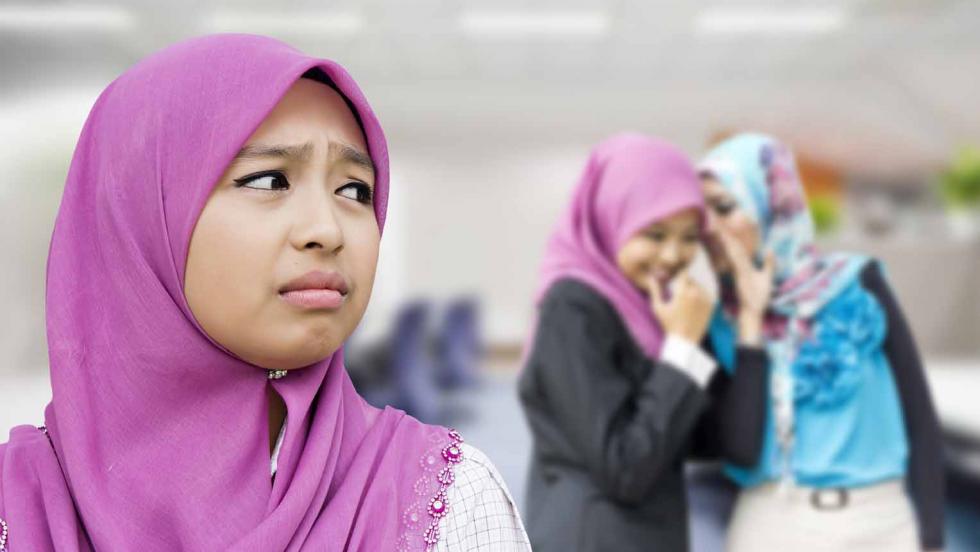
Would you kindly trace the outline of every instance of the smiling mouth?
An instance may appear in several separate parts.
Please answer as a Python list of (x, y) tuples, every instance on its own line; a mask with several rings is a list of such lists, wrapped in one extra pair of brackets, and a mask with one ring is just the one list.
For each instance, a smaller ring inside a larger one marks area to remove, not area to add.
[(674, 278), (677, 272), (678, 271), (674, 271), (662, 269), (655, 269), (651, 268), (646, 272), (649, 276), (655, 279), (663, 285), (667, 283)]

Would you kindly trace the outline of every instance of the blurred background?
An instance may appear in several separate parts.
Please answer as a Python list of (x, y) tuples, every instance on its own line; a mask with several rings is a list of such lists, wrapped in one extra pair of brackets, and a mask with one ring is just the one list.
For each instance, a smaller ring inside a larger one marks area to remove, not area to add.
[[(389, 134), (392, 163), (392, 195), (376, 289), (366, 319), (349, 344), (350, 369), (360, 389), (375, 402), (399, 405), (427, 421), (455, 424), (494, 460), (520, 504), (531, 441), (514, 393), (521, 349), (532, 322), (536, 270), (546, 238), (573, 187), (591, 145), (615, 131), (635, 130), (666, 137), (697, 157), (713, 142), (735, 131), (762, 130), (782, 138), (798, 151), (821, 241), (830, 248), (865, 252), (883, 259), (919, 341), (947, 438), (950, 502), (950, 550), (980, 550), (980, 284), (980, 2), (969, 0), (704, 1), (602, 0), (522, 1), (425, 0), (189, 2), (0, 1), (0, 217), (5, 229), (0, 234), (0, 433), (16, 423), (40, 423), (48, 390), (42, 286), (48, 241), (74, 143), (94, 98), (115, 76), (147, 54), (180, 39), (210, 32), (253, 32), (278, 37), (313, 55), (338, 60), (357, 78)], [(694, 524), (698, 550), (718, 550), (708, 525)]]

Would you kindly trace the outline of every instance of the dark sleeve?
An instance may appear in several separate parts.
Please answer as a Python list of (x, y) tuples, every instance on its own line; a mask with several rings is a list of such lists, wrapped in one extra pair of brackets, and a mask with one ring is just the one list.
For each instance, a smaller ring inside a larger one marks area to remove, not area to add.
[[(762, 447), (765, 426), (768, 395), (768, 355), (762, 347), (737, 346), (734, 371), (732, 375), (719, 367), (708, 384), (709, 406), (698, 424), (693, 441), (693, 457), (701, 459), (721, 459), (742, 467), (751, 467), (757, 464)], [(711, 355), (710, 346), (704, 343), (703, 348)]]
[(533, 369), (551, 420), (578, 455), (587, 472), (608, 497), (624, 503), (636, 503), (643, 499), (663, 472), (677, 462), (704, 407), (706, 396), (690, 377), (663, 364), (653, 366), (646, 377), (638, 383), (617, 366), (624, 329), (606, 305), (572, 298), (546, 303), (542, 306), (528, 366)]
[(909, 444), (910, 454), (907, 483), (917, 514), (921, 544), (925, 550), (940, 549), (944, 546), (944, 524), (945, 478), (942, 454), (943, 443), (940, 428), (921, 360), (910, 329), (893, 294), (881, 273), (877, 263), (871, 263), (861, 274), (862, 285), (877, 298), (887, 317), (887, 332), (883, 347), (892, 369), (899, 393)]

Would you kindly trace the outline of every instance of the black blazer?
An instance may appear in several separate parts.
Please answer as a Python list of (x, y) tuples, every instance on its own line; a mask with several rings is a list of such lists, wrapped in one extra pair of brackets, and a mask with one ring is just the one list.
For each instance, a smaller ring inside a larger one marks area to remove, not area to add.
[(767, 391), (766, 356), (762, 349), (739, 348), (736, 357), (738, 368), (732, 378), (719, 369), (704, 390), (689, 376), (666, 363), (651, 361), (639, 348), (611, 304), (591, 287), (573, 280), (555, 282), (540, 305), (536, 332), (519, 384), (519, 395), (534, 438), (525, 512), (526, 527), (535, 552), (610, 551), (684, 551), (688, 549), (687, 508), (682, 467), (686, 456), (722, 457), (728, 462), (749, 466), (755, 464), (761, 448)]

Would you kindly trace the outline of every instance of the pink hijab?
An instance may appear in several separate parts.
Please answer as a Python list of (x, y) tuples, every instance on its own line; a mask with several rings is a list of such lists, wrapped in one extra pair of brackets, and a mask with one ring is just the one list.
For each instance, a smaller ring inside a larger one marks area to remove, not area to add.
[[(148, 57), (112, 82), (95, 102), (77, 144), (50, 247), (47, 283), (47, 325), (53, 398), (45, 413), (47, 431), (30, 426), (15, 427), (0, 451), (0, 515), (9, 526), (8, 546), (13, 551), (140, 550), (425, 550), (438, 539), (438, 519), (446, 513), (445, 494), (461, 456), (458, 434), (444, 428), (424, 425), (399, 410), (372, 408), (357, 395), (345, 370), (342, 350), (317, 364), (270, 382), (265, 371), (238, 359), (208, 339), (192, 316), (182, 291), (186, 255), (193, 228), (212, 187), (242, 145), (298, 77), (318, 68), (348, 101), (360, 121), (376, 170), (376, 218), (383, 227), (389, 181), (387, 146), (378, 121), (352, 78), (336, 63), (307, 56), (276, 40), (250, 35), (215, 35), (184, 41)], [(271, 480), (266, 386), (273, 385), (288, 405), (288, 421), (275, 479)]]
[(695, 169), (685, 154), (671, 144), (656, 138), (630, 133), (609, 137), (593, 149), (575, 190), (571, 205), (560, 220), (549, 241), (542, 266), (537, 301), (541, 301), (556, 281), (568, 278), (577, 280), (591, 287), (607, 299), (617, 311), (637, 344), (651, 358), (657, 358), (663, 337), (661, 328), (651, 311), (649, 299), (624, 276), (617, 265), (616, 256), (621, 246), (639, 231), (656, 221), (687, 208), (697, 208), (702, 214), (704, 205), (700, 182)]

